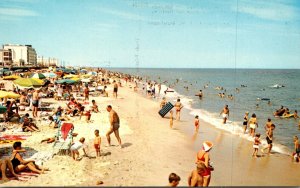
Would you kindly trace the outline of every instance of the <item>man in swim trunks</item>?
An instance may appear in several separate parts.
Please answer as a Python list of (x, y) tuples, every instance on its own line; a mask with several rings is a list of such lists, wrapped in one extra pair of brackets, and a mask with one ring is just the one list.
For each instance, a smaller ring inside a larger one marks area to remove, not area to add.
[(222, 110), (220, 114), (221, 116), (222, 114), (223, 120), (223, 124), (226, 124), (226, 122), (229, 117), (229, 110), (228, 105), (225, 105), (225, 106)]
[(261, 152), (264, 153), (264, 150), (269, 149), (268, 152), (269, 155), (270, 153), (272, 148), (273, 136), (273, 130), (275, 129), (275, 125), (273, 123), (268, 129), (266, 133), (266, 138), (268, 145), (268, 146), (262, 149)]
[(38, 117), (37, 116), (38, 109), (39, 103), (39, 90), (35, 90), (33, 94), (32, 101), (33, 108), (33, 112), (32, 113), (34, 118)]
[(113, 90), (113, 94), (115, 97), (116, 99), (117, 97), (118, 89), (118, 85), (116, 81), (114, 79), (113, 84), (114, 82)]
[(109, 116), (110, 128), (106, 134), (107, 140), (110, 147), (111, 145), (111, 141), (110, 136), (113, 132), (114, 133), (119, 143), (119, 145), (122, 149), (121, 139), (119, 135), (119, 132), (120, 122), (118, 114), (113, 110), (111, 105), (108, 105), (107, 108), (106, 108), (109, 113)]

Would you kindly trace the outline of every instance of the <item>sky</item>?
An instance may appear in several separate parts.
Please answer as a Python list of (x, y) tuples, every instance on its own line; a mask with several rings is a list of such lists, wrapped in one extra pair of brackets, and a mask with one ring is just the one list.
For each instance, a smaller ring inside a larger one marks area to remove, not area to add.
[(150, 68), (279, 68), (300, 69), (300, 0), (262, 0), (258, 1), (250, 0), (168, 0), (162, 1), (148, 0), (42, 0), (0, 0), (0, 44), (31, 44), (36, 49), (38, 56), (59, 58), (65, 65), (80, 66)]

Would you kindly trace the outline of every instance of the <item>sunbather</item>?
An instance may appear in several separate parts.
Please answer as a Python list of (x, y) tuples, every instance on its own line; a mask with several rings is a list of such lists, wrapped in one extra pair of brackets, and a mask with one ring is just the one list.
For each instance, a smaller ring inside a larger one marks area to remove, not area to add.
[[(16, 173), (24, 171), (26, 169), (28, 169), (39, 174), (45, 173), (43, 172), (49, 169), (39, 167), (41, 166), (36, 165), (34, 160), (24, 160), (20, 154), (19, 152), (22, 150), (21, 142), (18, 141), (13, 144), (13, 148), (14, 150), (12, 154), (11, 159), (10, 159), (14, 170)], [(26, 152), (24, 149), (23, 152)]]
[(2, 180), (7, 181), (9, 180), (6, 175), (6, 171), (7, 167), (8, 167), (12, 175), (16, 177), (17, 179), (18, 175), (15, 172), (13, 168), (13, 166), (10, 160), (8, 159), (10, 158), (4, 158), (6, 159), (1, 159), (0, 162), (0, 167), (1, 171), (0, 171), (2, 175)]

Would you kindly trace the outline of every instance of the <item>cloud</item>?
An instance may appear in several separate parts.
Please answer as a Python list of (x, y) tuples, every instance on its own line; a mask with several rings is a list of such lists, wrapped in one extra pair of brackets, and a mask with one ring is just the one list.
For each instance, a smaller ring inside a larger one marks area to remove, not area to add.
[(8, 8), (0, 7), (0, 15), (13, 16), (22, 17), (35, 16), (39, 15), (37, 13), (31, 10), (20, 8)]
[[(293, 20), (298, 16), (299, 16), (297, 8), (294, 7), (286, 4), (281, 3), (283, 2), (279, 2), (265, 1), (267, 2), (261, 1), (257, 1), (253, 2), (251, 1), (246, 3), (246, 2), (241, 1), (239, 4), (238, 9), (239, 12), (255, 16), (256, 17), (263, 19), (277, 21), (289, 21)], [(236, 6), (232, 6), (232, 10), (236, 11)]]

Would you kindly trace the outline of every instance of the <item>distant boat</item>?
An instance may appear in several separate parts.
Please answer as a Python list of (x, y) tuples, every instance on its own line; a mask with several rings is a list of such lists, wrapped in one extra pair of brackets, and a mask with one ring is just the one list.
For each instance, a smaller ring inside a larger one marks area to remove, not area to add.
[(276, 84), (272, 86), (269, 87), (274, 88), (279, 88), (286, 87), (284, 85)]

